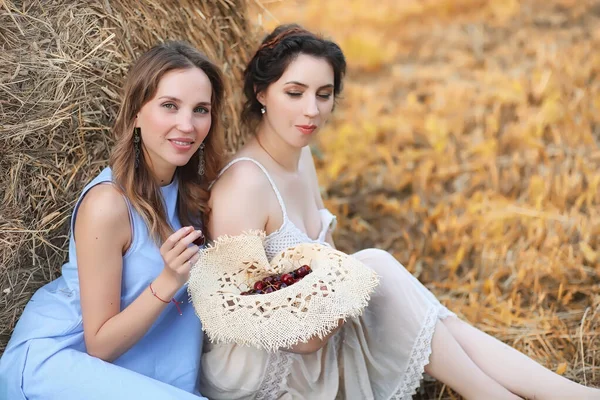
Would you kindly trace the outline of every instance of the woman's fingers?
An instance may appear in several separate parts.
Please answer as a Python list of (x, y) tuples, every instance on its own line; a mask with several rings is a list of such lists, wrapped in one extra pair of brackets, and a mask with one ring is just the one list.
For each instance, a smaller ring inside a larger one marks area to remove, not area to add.
[(170, 236), (165, 242), (161, 248), (161, 254), (166, 264), (170, 264), (189, 247), (189, 245), (199, 238), (204, 236), (201, 231), (197, 231), (190, 227), (182, 228)]
[(199, 260), (201, 254), (197, 253), (195, 255), (191, 257), (189, 261), (191, 267), (192, 266)]
[(178, 230), (169, 236), (166, 240), (161, 247), (161, 254), (165, 254), (174, 248), (179, 242), (183, 238), (193, 232), (193, 227), (189, 226), (187, 227), (183, 227)]
[(183, 253), (190, 245), (202, 235), (202, 231), (196, 230), (198, 231), (192, 231), (182, 238), (179, 241), (169, 252), (171, 257), (174, 258), (179, 257), (179, 255)]
[(176, 269), (184, 271), (187, 270), (188, 272), (193, 264), (192, 259), (194, 256), (198, 254), (198, 246), (194, 245), (189, 247), (174, 260), (173, 264)]

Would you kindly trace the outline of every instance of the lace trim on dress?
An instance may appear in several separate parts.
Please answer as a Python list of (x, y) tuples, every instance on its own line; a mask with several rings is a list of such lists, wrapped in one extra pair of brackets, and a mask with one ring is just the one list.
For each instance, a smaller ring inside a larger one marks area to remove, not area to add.
[(431, 307), (428, 311), (424, 322), (420, 332), (414, 343), (405, 373), (399, 386), (395, 393), (391, 398), (394, 400), (411, 400), (420, 385), (424, 373), (425, 367), (429, 362), (429, 358), (431, 353), (431, 342), (434, 332), (436, 323), (439, 319), (439, 315), (444, 307), (440, 305), (436, 305)]
[(282, 351), (276, 351), (269, 354), (265, 376), (255, 397), (256, 400), (270, 400), (279, 398), (284, 392), (287, 382), (287, 378), (289, 374), (293, 359), (292, 360), (293, 354)]

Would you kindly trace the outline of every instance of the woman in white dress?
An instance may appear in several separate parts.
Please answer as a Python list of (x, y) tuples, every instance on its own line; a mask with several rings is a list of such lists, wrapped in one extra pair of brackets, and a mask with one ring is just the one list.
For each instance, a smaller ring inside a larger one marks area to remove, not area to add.
[[(394, 258), (383, 250), (367, 249), (352, 255), (379, 273), (380, 283), (362, 316), (345, 322), (323, 339), (318, 338), (272, 353), (241, 345), (205, 343), (202, 359), (201, 392), (210, 399), (410, 399), (418, 387), (424, 371), (443, 382), (468, 399), (600, 399), (600, 391), (577, 384), (550, 371), (521, 353), (462, 321), (446, 308)], [(247, 101), (243, 116), (246, 123), (252, 124), (255, 134), (224, 169), (212, 188), (209, 230), (212, 238), (258, 229), (266, 232), (265, 250), (269, 259), (285, 248), (305, 242), (322, 242), (334, 246), (331, 235), (336, 219), (323, 205), (312, 158), (308, 145), (328, 119), (341, 88), (346, 65), (342, 51), (335, 43), (321, 38), (296, 25), (279, 26), (266, 38), (246, 68), (244, 88)]]

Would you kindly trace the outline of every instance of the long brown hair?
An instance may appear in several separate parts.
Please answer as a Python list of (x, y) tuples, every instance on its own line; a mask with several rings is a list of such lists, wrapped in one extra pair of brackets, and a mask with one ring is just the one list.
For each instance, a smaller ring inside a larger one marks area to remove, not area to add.
[(130, 202), (147, 224), (149, 232), (159, 245), (173, 232), (165, 212), (160, 186), (144, 157), (144, 151), (140, 151), (139, 166), (135, 167), (134, 133), (135, 119), (142, 106), (154, 97), (162, 76), (169, 71), (193, 68), (199, 68), (207, 75), (212, 85), (211, 114), (211, 127), (204, 143), (205, 171), (203, 175), (198, 175), (199, 153), (195, 153), (186, 165), (177, 167), (174, 178), (179, 180), (177, 211), (182, 226), (190, 225), (200, 228), (205, 227), (210, 210), (208, 206), (209, 193), (208, 184), (214, 180), (222, 166), (224, 154), (224, 141), (222, 136), (220, 116), (224, 94), (224, 84), (220, 69), (202, 53), (186, 42), (172, 41), (155, 46), (141, 56), (130, 69), (125, 83), (122, 103), (113, 130), (116, 142), (110, 160), (113, 178), (123, 191)]

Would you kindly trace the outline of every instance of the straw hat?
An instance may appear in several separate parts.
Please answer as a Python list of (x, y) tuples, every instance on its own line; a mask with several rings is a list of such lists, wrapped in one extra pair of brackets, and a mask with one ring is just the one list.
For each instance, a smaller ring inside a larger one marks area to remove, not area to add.
[[(286, 249), (274, 257), (269, 264), (264, 248), (265, 232), (250, 232), (237, 236), (222, 236), (208, 248), (201, 250), (199, 260), (192, 268), (188, 285), (188, 292), (208, 338), (214, 343), (234, 343), (253, 346), (271, 351), (289, 347), (301, 341), (306, 341), (316, 335), (322, 338), (337, 326), (339, 320), (359, 316), (367, 305), (370, 295), (378, 284), (379, 279), (376, 273), (351, 256), (336, 250), (325, 244), (305, 243)], [(304, 265), (309, 265), (313, 271), (294, 284), (271, 293), (248, 295), (239, 294), (252, 287), (254, 283), (268, 276), (290, 272)]]

